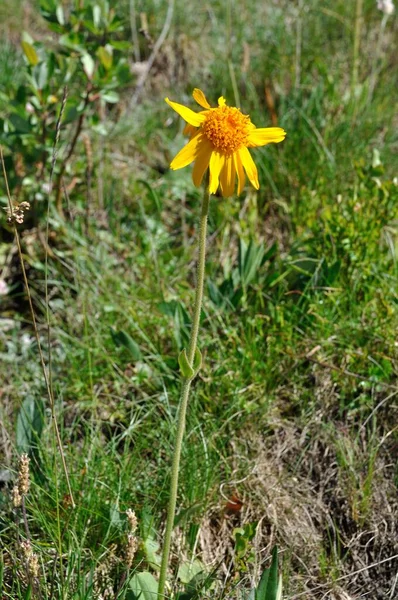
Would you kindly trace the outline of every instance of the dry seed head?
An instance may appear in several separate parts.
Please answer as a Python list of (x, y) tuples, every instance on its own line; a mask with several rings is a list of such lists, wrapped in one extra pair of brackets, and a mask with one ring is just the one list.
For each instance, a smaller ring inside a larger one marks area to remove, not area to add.
[(129, 533), (127, 536), (127, 541), (125, 559), (125, 563), (127, 568), (130, 569), (132, 565), (138, 546), (138, 543), (137, 539), (133, 533)]
[(25, 214), (30, 208), (30, 203), (25, 201), (19, 204), (15, 204), (11, 210), (9, 207), (5, 208), (7, 215), (7, 222), (10, 223), (22, 224), (24, 221)]
[(20, 545), (25, 559), (28, 560), (32, 556), (33, 552), (30, 541), (28, 540), (24, 540), (26, 541), (21, 541)]
[(20, 458), (18, 477), (18, 486), (20, 495), (23, 496), (27, 494), (29, 490), (30, 483), (29, 476), (29, 464), (30, 460), (27, 454), (22, 454)]
[(39, 565), (38, 556), (33, 552), (32, 547), (30, 541), (26, 540), (27, 541), (21, 541), (21, 544), (20, 544), (24, 558), (26, 561), (29, 573), (33, 578), (37, 578), (39, 571)]
[(137, 528), (138, 523), (137, 518), (134, 511), (132, 509), (128, 509), (126, 512), (130, 530), (130, 533), (134, 534)]
[(97, 565), (94, 571), (93, 582), (93, 589), (96, 595), (97, 600), (111, 600), (115, 597), (113, 587), (113, 578), (111, 574), (116, 564), (116, 556), (112, 553), (107, 556), (105, 561)]
[(17, 508), (21, 506), (22, 502), (22, 498), (20, 494), (18, 485), (17, 485), (13, 487), (12, 492), (12, 501), (14, 508)]
[(39, 573), (39, 563), (38, 556), (33, 553), (28, 561), (28, 567), (30, 575), (34, 578), (37, 578)]

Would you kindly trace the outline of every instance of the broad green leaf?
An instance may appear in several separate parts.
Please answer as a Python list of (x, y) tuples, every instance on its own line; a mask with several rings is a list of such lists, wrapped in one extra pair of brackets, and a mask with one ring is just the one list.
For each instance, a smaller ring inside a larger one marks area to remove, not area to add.
[(42, 399), (36, 399), (32, 396), (27, 396), (23, 402), (17, 417), (16, 430), (16, 440), (17, 448), (20, 453), (29, 453), (38, 446), (37, 444), (42, 432), (44, 423), (44, 405)]
[(124, 50), (129, 50), (132, 46), (131, 42), (127, 40), (112, 40), (108, 43), (117, 50), (126, 51)]
[(85, 73), (89, 80), (91, 80), (93, 76), (95, 68), (95, 63), (93, 59), (90, 54), (86, 52), (81, 56), (81, 60)]
[(279, 578), (278, 587), (277, 595), (276, 596), (276, 600), (282, 600), (282, 577), (280, 574)]
[(148, 572), (142, 572), (134, 574), (129, 583), (129, 590), (126, 595), (126, 599), (131, 600), (157, 600), (158, 588), (158, 583), (152, 574)]
[(8, 119), (14, 128), (16, 132), (22, 134), (29, 133), (32, 131), (32, 127), (29, 122), (29, 121), (21, 117), (17, 114), (11, 114)]
[(255, 593), (255, 600), (277, 600), (280, 598), (281, 590), (281, 582), (278, 582), (278, 558), (277, 547), (275, 546), (272, 552), (272, 559), (271, 566), (265, 569), (262, 575), (258, 586)]
[(111, 104), (115, 104), (119, 101), (120, 97), (118, 93), (112, 90), (109, 90), (101, 92), (101, 98), (106, 102)]
[(272, 560), (269, 572), (269, 575), (267, 587), (267, 592), (265, 600), (276, 600), (278, 592), (278, 556), (277, 547), (275, 546), (272, 552)]
[(196, 576), (200, 573), (205, 572), (205, 567), (201, 561), (196, 559), (191, 562), (185, 562), (180, 565), (178, 570), (177, 577), (183, 584), (187, 584)]
[(42, 90), (46, 87), (48, 80), (48, 67), (47, 62), (42, 62), (41, 64), (35, 67), (34, 72), (34, 77), (37, 84), (37, 88), (38, 90)]
[(255, 277), (257, 272), (261, 265), (264, 256), (265, 250), (263, 245), (256, 246), (252, 239), (247, 246), (241, 238), (239, 248), (239, 256), (238, 260), (239, 264), (239, 269), (241, 281), (243, 285), (248, 285)]
[(176, 527), (182, 523), (186, 523), (195, 515), (200, 512), (203, 506), (202, 503), (198, 502), (184, 509), (183, 509), (175, 516), (174, 523), (174, 527)]
[(133, 340), (129, 334), (122, 330), (117, 331), (111, 327), (110, 330), (111, 336), (116, 346), (122, 346), (126, 348), (130, 353), (132, 357), (135, 361), (142, 359), (142, 354), (139, 345)]
[(59, 4), (56, 9), (56, 16), (60, 25), (64, 25), (65, 23), (65, 17), (63, 8), (61, 4)]
[(147, 561), (150, 566), (154, 569), (159, 570), (161, 563), (161, 557), (158, 552), (160, 548), (160, 544), (152, 537), (148, 537), (147, 539), (143, 540), (142, 545), (143, 550)]
[(196, 375), (198, 373), (202, 366), (202, 355), (200, 350), (198, 349), (200, 348), (196, 348), (194, 356), (193, 365), (194, 374)]
[(99, 5), (97, 4), (95, 4), (92, 9), (93, 13), (93, 21), (96, 28), (97, 28), (100, 26), (101, 18), (101, 9)]
[(180, 353), (178, 359), (179, 364), (181, 372), (183, 377), (187, 379), (191, 379), (194, 375), (194, 371), (190, 365), (188, 361), (188, 360), (185, 348)]
[(32, 586), (29, 582), (24, 598), (24, 600), (31, 600), (32, 596)]
[(39, 61), (39, 59), (35, 49), (34, 48), (29, 42), (23, 40), (21, 43), (22, 49), (30, 65), (33, 66), (37, 65)]
[(123, 524), (123, 522), (121, 518), (120, 513), (119, 507), (117, 502), (116, 502), (111, 505), (110, 512), (110, 523), (111, 527), (114, 527), (119, 530), (122, 530)]
[(97, 56), (98, 56), (101, 63), (107, 71), (112, 67), (113, 62), (113, 58), (112, 54), (109, 50), (108, 48), (102, 46), (98, 48), (97, 52)]

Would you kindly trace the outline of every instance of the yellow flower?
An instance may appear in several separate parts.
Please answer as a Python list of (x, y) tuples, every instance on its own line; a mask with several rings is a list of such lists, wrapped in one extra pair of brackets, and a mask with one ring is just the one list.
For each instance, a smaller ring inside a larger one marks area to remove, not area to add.
[(245, 182), (245, 171), (254, 188), (259, 190), (258, 174), (257, 169), (248, 148), (265, 145), (271, 143), (278, 143), (284, 140), (286, 134), (284, 130), (278, 127), (266, 128), (256, 128), (251, 121), (249, 116), (242, 114), (239, 108), (227, 106), (224, 97), (218, 98), (218, 108), (211, 108), (203, 92), (196, 88), (193, 93), (193, 97), (204, 110), (196, 113), (187, 107), (171, 101), (166, 97), (166, 101), (187, 123), (183, 133), (189, 134), (191, 139), (185, 147), (179, 152), (170, 165), (172, 170), (176, 170), (185, 167), (194, 161), (193, 174), (193, 181), (195, 186), (199, 186), (207, 169), (210, 171), (209, 192), (215, 194), (220, 184), (222, 196), (227, 197), (233, 195), (235, 188), (236, 174), (238, 178), (238, 195), (242, 192)]

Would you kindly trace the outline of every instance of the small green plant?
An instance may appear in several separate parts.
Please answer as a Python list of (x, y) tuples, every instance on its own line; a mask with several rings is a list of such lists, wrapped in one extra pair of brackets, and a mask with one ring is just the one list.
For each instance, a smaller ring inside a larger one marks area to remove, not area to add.
[[(108, 105), (115, 105), (119, 100), (119, 91), (131, 81), (130, 73), (125, 52), (130, 45), (124, 38), (124, 21), (117, 15), (116, 3), (100, 2), (94, 4), (87, 2), (75, 3), (74, 8), (68, 9), (61, 3), (54, 0), (41, 0), (40, 5), (41, 12), (49, 27), (57, 36), (55, 43), (34, 40), (27, 32), (23, 33), (21, 44), (25, 59), (25, 72), (2, 91), (0, 99), (4, 108), (0, 120), (0, 142), (3, 146), (8, 177), (15, 201), (29, 201), (34, 207), (35, 219), (44, 212), (44, 199), (48, 197), (51, 179), (54, 185), (57, 208), (62, 213), (63, 179), (67, 177), (77, 184), (90, 164), (90, 147), (86, 148), (86, 158), (71, 170), (71, 161), (75, 154), (77, 144), (85, 130), (102, 135), (107, 133), (101, 116)], [(60, 158), (54, 161), (55, 150)], [(61, 125), (66, 131), (60, 136)]]
[(278, 553), (276, 545), (272, 552), (272, 559), (270, 567), (264, 569), (258, 585), (249, 595), (248, 600), (282, 600), (282, 581), (281, 576), (278, 575)]

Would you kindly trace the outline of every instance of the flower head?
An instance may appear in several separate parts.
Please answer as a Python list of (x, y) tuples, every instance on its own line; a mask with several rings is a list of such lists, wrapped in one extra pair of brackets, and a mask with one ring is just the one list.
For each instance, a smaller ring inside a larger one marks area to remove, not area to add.
[(238, 180), (238, 195), (243, 191), (246, 174), (255, 189), (259, 189), (259, 185), (257, 169), (248, 148), (282, 142), (286, 134), (283, 129), (278, 127), (266, 128), (256, 128), (249, 116), (245, 115), (237, 108), (227, 106), (224, 98), (220, 97), (216, 108), (211, 107), (202, 91), (196, 88), (193, 93), (194, 100), (204, 109), (197, 114), (187, 107), (171, 101), (167, 97), (165, 100), (187, 123), (183, 133), (190, 135), (190, 142), (179, 152), (170, 165), (173, 170), (181, 169), (194, 161), (193, 174), (193, 181), (196, 186), (200, 185), (205, 172), (209, 168), (210, 175), (209, 184), (209, 192), (214, 195), (220, 185), (222, 195), (226, 197), (231, 196), (235, 191), (236, 175)]

